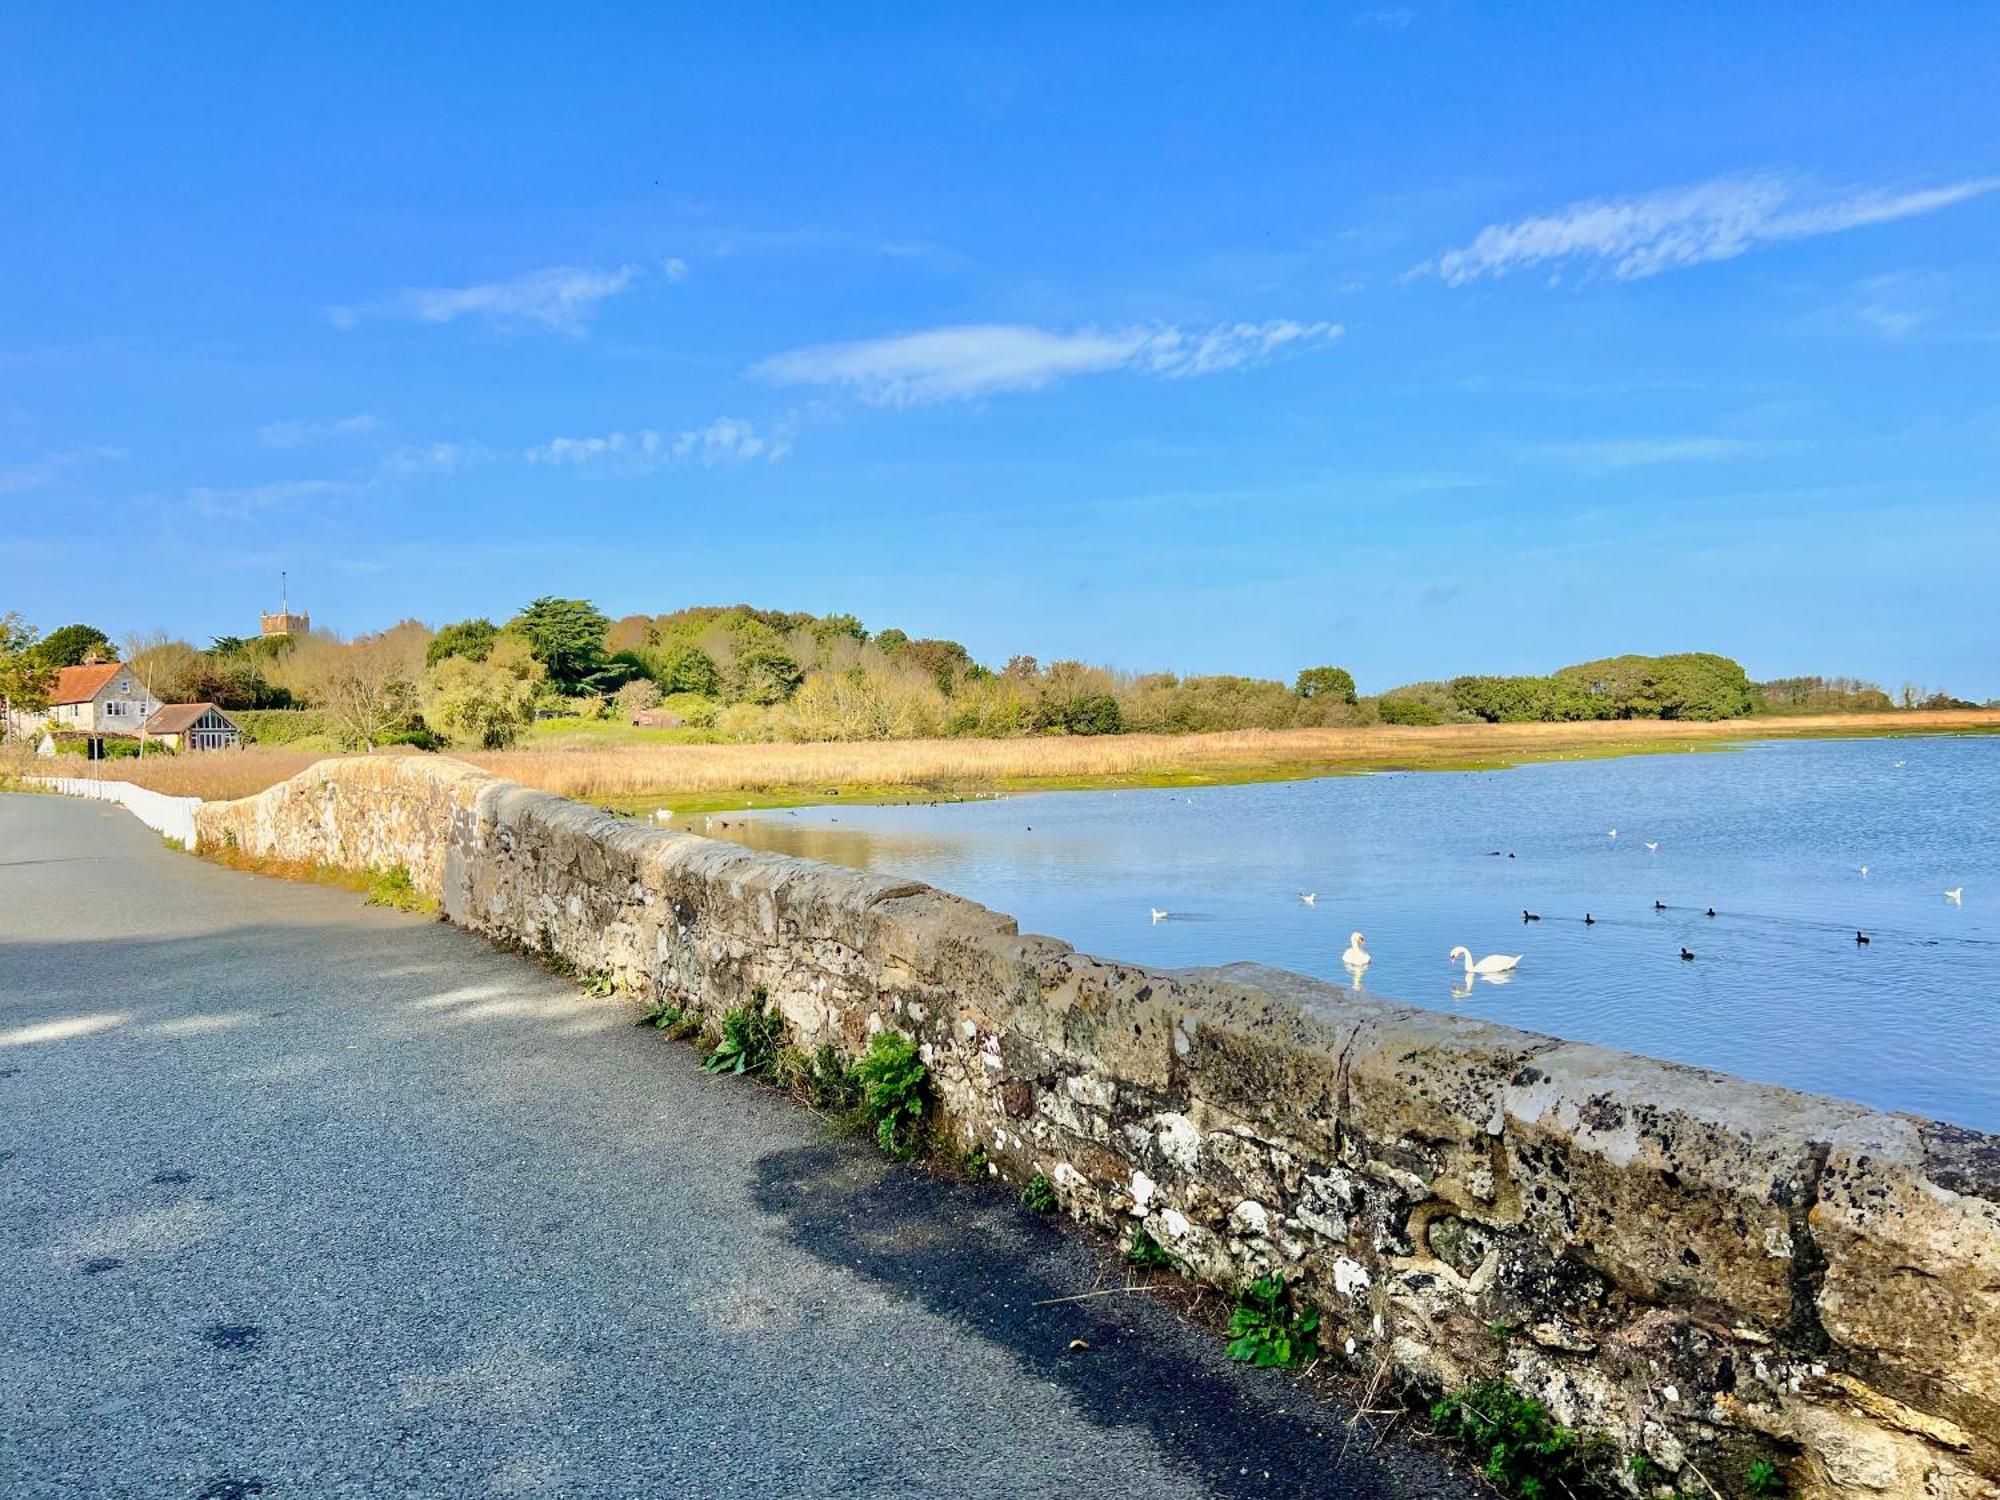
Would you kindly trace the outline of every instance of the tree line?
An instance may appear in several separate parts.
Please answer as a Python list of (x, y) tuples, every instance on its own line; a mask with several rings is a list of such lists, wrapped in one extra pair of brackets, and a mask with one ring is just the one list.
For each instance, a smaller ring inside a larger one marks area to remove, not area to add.
[[(507, 748), (538, 719), (645, 721), (702, 739), (821, 740), (1057, 734), (1176, 733), (1346, 725), (1558, 721), (1636, 718), (1715, 720), (1763, 712), (1860, 711), (1894, 706), (1880, 687), (1846, 678), (1790, 678), (1755, 684), (1735, 660), (1708, 653), (1604, 658), (1541, 676), (1471, 676), (1406, 685), (1364, 698), (1344, 667), (1308, 667), (1290, 682), (1236, 675), (1134, 674), (1072, 660), (1044, 663), (1022, 654), (992, 669), (954, 640), (869, 631), (857, 617), (711, 605), (612, 620), (587, 600), (542, 596), (503, 622), (478, 617), (432, 628), (414, 619), (352, 640), (321, 632), (294, 638), (217, 637), (204, 648), (160, 635), (113, 642), (99, 629), (76, 623), (39, 636), (14, 614), (0, 619), (0, 696), (27, 710), (45, 704), (56, 670), (91, 659), (123, 659), (161, 701), (211, 701), (236, 714), (254, 740), (362, 750), (402, 741), (434, 748)], [(1905, 707), (1955, 706), (1943, 693), (1911, 701)]]

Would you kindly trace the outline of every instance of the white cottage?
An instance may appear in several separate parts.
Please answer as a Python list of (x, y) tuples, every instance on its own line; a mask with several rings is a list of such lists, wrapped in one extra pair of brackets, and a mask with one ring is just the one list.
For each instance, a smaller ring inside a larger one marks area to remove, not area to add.
[(162, 706), (127, 665), (113, 662), (62, 668), (40, 727), (58, 733), (137, 735)]
[(234, 748), (243, 743), (241, 728), (213, 703), (161, 704), (125, 663), (95, 663), (61, 669), (45, 712), (14, 714), (13, 732), (41, 734), (43, 754), (53, 753), (58, 737), (96, 739), (107, 737), (146, 741), (174, 751)]

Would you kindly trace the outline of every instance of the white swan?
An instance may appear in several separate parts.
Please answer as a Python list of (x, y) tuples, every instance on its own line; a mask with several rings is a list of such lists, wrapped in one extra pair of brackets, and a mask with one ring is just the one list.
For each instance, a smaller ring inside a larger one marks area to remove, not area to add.
[(1607, 830), (1607, 837), (1614, 839), (1618, 836), (1618, 831), (1615, 827)]
[(1152, 922), (1157, 923), (1165, 919), (1170, 915), (1167, 911), (1159, 909), (1149, 909)]
[(1659, 848), (1659, 843), (1656, 841), (1645, 841), (1644, 846), (1650, 853), (1657, 853)]
[(1302, 892), (1299, 896), (1300, 901), (1307, 906), (1313, 906), (1316, 902), (1316, 892)]
[(1953, 904), (1962, 904), (1963, 886), (1948, 890), (1943, 893), (1946, 899)]
[(1475, 961), (1466, 946), (1461, 945), (1451, 948), (1447, 959), (1454, 962), (1463, 961), (1465, 975), (1469, 977), (1476, 975), (1489, 977), (1510, 972), (1516, 968), (1521, 960), (1521, 955), (1492, 954)]
[(1350, 945), (1342, 954), (1342, 962), (1353, 969), (1364, 968), (1372, 962), (1372, 956), (1365, 950), (1365, 937), (1360, 931), (1350, 933)]
[(1863, 864), (1858, 867), (1860, 875), (1865, 878), (1869, 873), (1869, 865)]

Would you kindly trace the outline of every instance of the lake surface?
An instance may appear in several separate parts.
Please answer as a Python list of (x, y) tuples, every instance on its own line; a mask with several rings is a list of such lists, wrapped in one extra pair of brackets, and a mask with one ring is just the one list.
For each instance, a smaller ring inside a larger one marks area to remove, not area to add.
[[(1368, 935), (1368, 993), (2000, 1131), (2000, 736), (1756, 743), (1732, 751), (1548, 763), (1499, 772), (1386, 774), (1212, 789), (1053, 794), (934, 806), (834, 807), (718, 817), (707, 831), (766, 848), (917, 878), (981, 902), (1092, 954), (1168, 967), (1258, 960), (1346, 984), (1341, 955), (1354, 928)], [(1524, 956), (1511, 983), (1466, 982), (1445, 955), (1453, 945)]]

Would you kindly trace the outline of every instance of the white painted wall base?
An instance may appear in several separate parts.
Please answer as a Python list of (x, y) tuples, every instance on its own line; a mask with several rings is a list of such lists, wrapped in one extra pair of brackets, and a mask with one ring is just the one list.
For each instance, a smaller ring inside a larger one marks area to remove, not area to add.
[(30, 777), (30, 783), (67, 795), (117, 803), (123, 806), (143, 823), (193, 851), (196, 843), (194, 810), (200, 803), (200, 798), (168, 796), (127, 782), (86, 778)]

